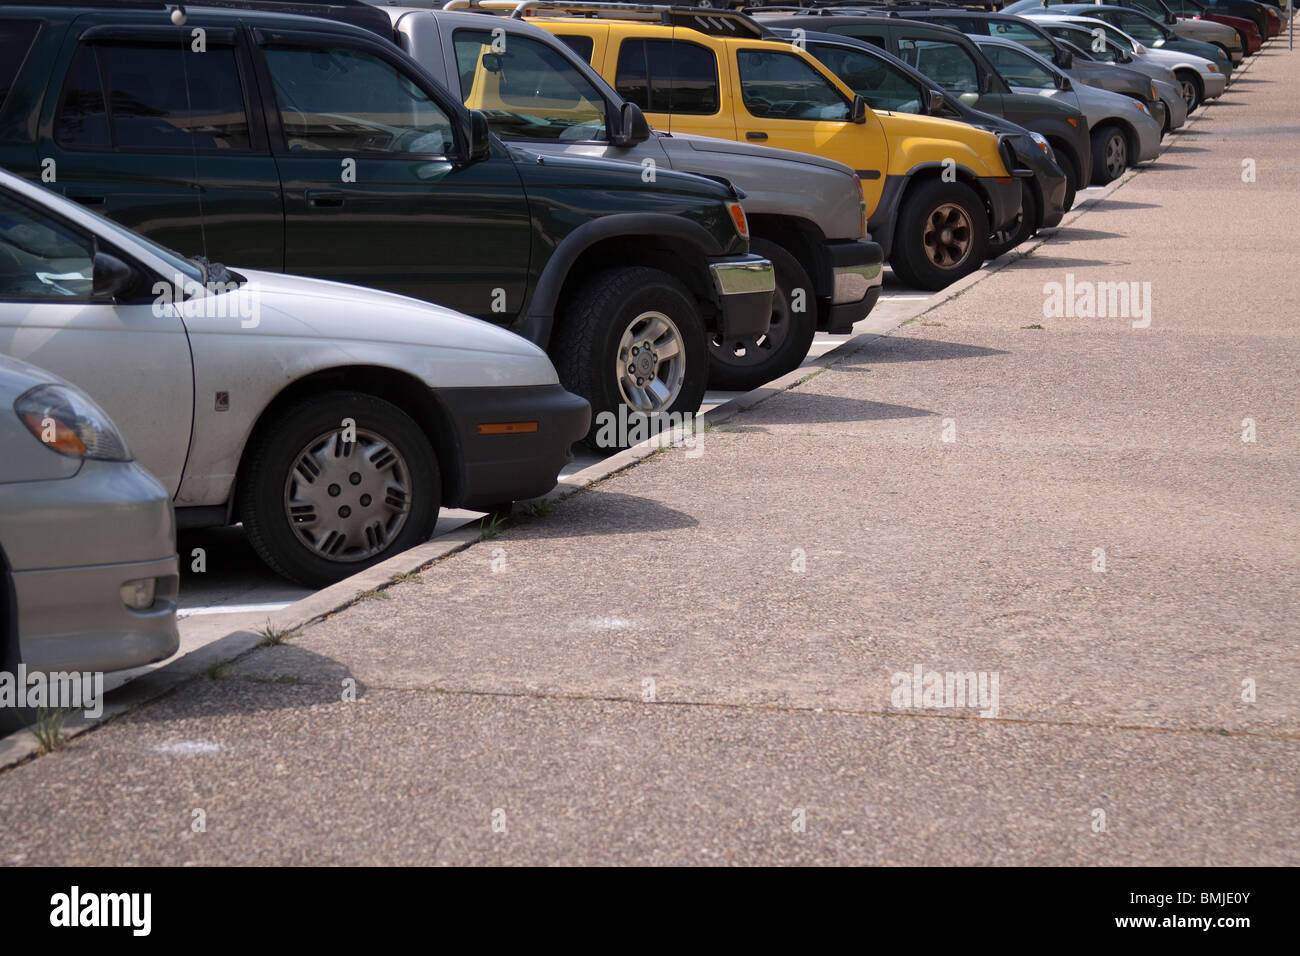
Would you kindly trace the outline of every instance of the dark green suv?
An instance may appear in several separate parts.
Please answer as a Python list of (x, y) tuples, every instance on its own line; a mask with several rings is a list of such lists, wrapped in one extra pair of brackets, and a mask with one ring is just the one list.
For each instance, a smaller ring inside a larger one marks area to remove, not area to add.
[[(566, 387), (588, 399), (593, 409), (592, 439), (608, 416), (697, 412), (706, 386), (710, 333), (739, 337), (763, 333), (770, 318), (773, 274), (769, 260), (748, 254), (748, 228), (738, 192), (730, 184), (668, 170), (646, 171), (616, 162), (539, 155), (493, 138), (482, 115), (467, 110), (405, 54), (369, 31), (344, 23), (280, 13), (192, 6), (174, 19), (162, 2), (31, 2), (0, 10), (0, 165), (46, 185), (178, 251), (245, 266), (349, 282), (421, 298), (512, 328), (548, 349)], [(629, 113), (615, 137), (645, 135), (644, 121)]]

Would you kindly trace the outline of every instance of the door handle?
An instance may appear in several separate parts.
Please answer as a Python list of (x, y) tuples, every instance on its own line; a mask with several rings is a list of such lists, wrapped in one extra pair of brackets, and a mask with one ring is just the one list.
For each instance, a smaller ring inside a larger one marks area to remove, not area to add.
[(764, 140), (768, 139), (768, 133), (761, 131), (748, 131), (745, 137), (749, 140)]
[(340, 208), (344, 205), (345, 197), (343, 192), (337, 191), (307, 190), (306, 195), (307, 204), (311, 207), (318, 208)]

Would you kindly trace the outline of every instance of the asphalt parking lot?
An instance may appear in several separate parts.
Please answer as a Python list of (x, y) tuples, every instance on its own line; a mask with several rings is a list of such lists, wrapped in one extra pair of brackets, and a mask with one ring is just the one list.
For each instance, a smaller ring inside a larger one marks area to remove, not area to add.
[[(0, 858), (9, 863), (132, 864), (744, 863), (1293, 865), (1300, 861), (1300, 657), (1297, 653), (1300, 461), (1296, 285), (1276, 244), (1300, 210), (1295, 55), (1275, 42), (1153, 162), (1068, 219), (1056, 235), (886, 335), (867, 337), (803, 382), (735, 415), (706, 434), (701, 455), (670, 449), (392, 585), (0, 775)], [(1113, 282), (1135, 283), (1129, 310), (1118, 316), (1052, 307), (1053, 294)], [(231, 574), (211, 606), (293, 600)], [(249, 557), (233, 535), (210, 539), (209, 574)]]

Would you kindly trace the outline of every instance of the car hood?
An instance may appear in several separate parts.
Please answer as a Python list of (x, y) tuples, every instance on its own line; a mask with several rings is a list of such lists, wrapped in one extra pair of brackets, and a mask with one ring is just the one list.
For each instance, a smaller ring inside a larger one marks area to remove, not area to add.
[(247, 280), (237, 290), (187, 300), (184, 311), (186, 325), (193, 331), (255, 330), (258, 335), (431, 347), (548, 360), (543, 349), (509, 330), (438, 305), (405, 296), (341, 283), (256, 270), (235, 270)]
[[(516, 167), (526, 187), (536, 178), (532, 171), (545, 166), (547, 184), (553, 184), (557, 173), (565, 174), (575, 188), (596, 189), (604, 187), (646, 189), (641, 170), (632, 164), (613, 160), (567, 155), (539, 154), (512, 142), (509, 147), (516, 158)], [(655, 183), (658, 188), (720, 200), (736, 199), (732, 187), (702, 176), (660, 168), (655, 171)]]

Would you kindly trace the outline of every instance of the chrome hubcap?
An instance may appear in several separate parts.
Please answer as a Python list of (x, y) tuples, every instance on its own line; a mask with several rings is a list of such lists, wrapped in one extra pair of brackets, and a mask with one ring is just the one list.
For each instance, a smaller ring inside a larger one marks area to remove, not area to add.
[(333, 562), (359, 562), (382, 552), (401, 531), (408, 518), (410, 503), (410, 476), (406, 462), (397, 449), (378, 434), (356, 428), (355, 441), (349, 442), (341, 427), (317, 437), (300, 450), (285, 482), (284, 505), (290, 524), (300, 541), (314, 553)]
[(922, 237), (927, 256), (934, 265), (944, 270), (959, 267), (969, 255), (972, 243), (972, 228), (970, 219), (966, 211), (956, 204), (947, 203), (939, 206), (929, 216)]
[(1188, 80), (1183, 80), (1181, 83), (1182, 91), (1184, 98), (1189, 110), (1195, 107), (1196, 91), (1195, 84)]
[(632, 320), (621, 337), (616, 363), (617, 380), (623, 402), (632, 410), (647, 413), (666, 411), (681, 392), (685, 374), (685, 359), (681, 333), (671, 319), (661, 312), (644, 312)]

